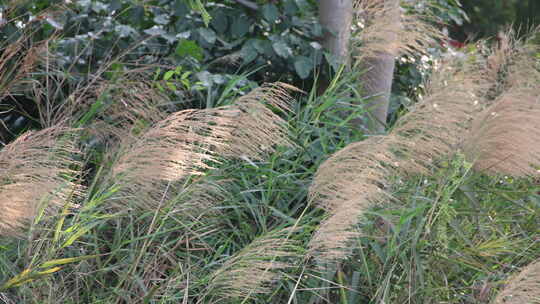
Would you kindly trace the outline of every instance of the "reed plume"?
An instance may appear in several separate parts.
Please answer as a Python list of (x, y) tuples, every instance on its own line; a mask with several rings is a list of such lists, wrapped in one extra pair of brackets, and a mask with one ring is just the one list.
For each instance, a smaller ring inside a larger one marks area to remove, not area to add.
[(432, 46), (444, 38), (442, 32), (432, 25), (435, 21), (435, 17), (430, 15), (426, 10), (421, 14), (413, 12), (405, 12), (400, 6), (400, 1), (378, 0), (356, 0), (353, 5), (356, 13), (353, 23), (362, 28), (361, 32), (353, 37), (352, 45), (356, 59), (360, 63), (366, 58), (378, 57), (382, 53), (394, 56), (403, 55), (415, 55), (422, 54), (427, 47)]
[(495, 103), (484, 111), (474, 121), (470, 135), (465, 146), (466, 151), (469, 158), (475, 160), (474, 166), (476, 170), (494, 174), (504, 174), (518, 177), (533, 176), (539, 176), (540, 154), (540, 88), (512, 88), (501, 96)]
[(540, 260), (536, 260), (524, 268), (517, 274), (512, 277), (508, 280), (506, 285), (498, 294), (493, 303), (496, 304), (521, 304), (525, 303), (530, 304), (540, 304)]
[[(63, 108), (64, 116), (75, 123), (84, 122), (86, 132), (101, 142), (113, 144), (128, 136), (141, 133), (150, 126), (167, 117), (167, 109), (163, 105), (171, 104), (168, 97), (149, 81), (145, 81), (149, 76), (147, 70), (130, 71), (121, 75), (122, 81), (114, 80), (98, 79), (75, 90), (68, 99), (69, 104)], [(94, 113), (94, 117), (90, 119), (85, 118), (90, 113)]]
[(52, 127), (39, 131), (30, 131), (24, 134), (0, 150), (0, 174), (1, 178), (0, 189), (0, 234), (14, 236), (21, 235), (23, 228), (33, 220), (43, 207), (46, 214), (50, 214), (59, 207), (71, 203), (81, 189), (73, 181), (75, 170), (79, 165), (72, 156), (77, 153), (75, 137), (70, 129), (59, 127)]
[[(426, 87), (426, 96), (399, 120), (387, 136), (372, 137), (365, 141), (351, 144), (328, 159), (318, 170), (310, 190), (310, 199), (329, 213), (328, 218), (323, 222), (310, 243), (310, 248), (321, 260), (330, 261), (346, 257), (349, 251), (348, 242), (359, 233), (353, 229), (361, 215), (370, 207), (384, 199), (391, 199), (388, 189), (393, 176), (411, 174), (428, 174), (437, 167), (437, 160), (461, 150), (474, 162), (476, 169), (520, 176), (529, 175), (538, 175), (538, 171), (540, 142), (539, 76), (537, 65), (532, 56), (536, 52), (530, 48), (517, 49), (518, 43), (510, 34), (501, 40), (500, 46), (485, 57), (474, 55), (467, 58), (453, 58), (435, 71)], [(502, 90), (506, 91), (500, 96), (496, 95)]]
[(229, 156), (236, 157), (243, 155), (259, 160), (269, 152), (273, 151), (272, 146), (291, 146), (293, 145), (288, 136), (287, 122), (273, 112), (284, 113), (289, 112), (292, 99), (288, 91), (299, 92), (297, 88), (285, 83), (277, 82), (279, 83), (270, 84), (254, 90), (248, 94), (237, 99), (231, 107), (240, 114), (234, 121), (234, 130), (229, 142), (225, 149), (219, 152)]
[(386, 129), (386, 123), (395, 66), (395, 57), (403, 55), (417, 55), (443, 37), (442, 33), (438, 29), (431, 25), (427, 18), (413, 13), (403, 13), (400, 0), (362, 0), (356, 2), (355, 7), (357, 12), (356, 25), (365, 27), (360, 33), (354, 36), (352, 47), (357, 67), (365, 72), (360, 76), (360, 84), (364, 93), (370, 100), (365, 106), (368, 110), (367, 120), (363, 123), (359, 118), (352, 121), (356, 125), (364, 125), (370, 132), (381, 133)]
[(505, 62), (505, 77), (501, 80), (506, 90), (497, 98), (481, 113), (475, 118), (468, 138), (464, 145), (465, 152), (471, 161), (474, 161), (476, 170), (492, 174), (503, 174), (519, 177), (540, 176), (540, 155), (540, 72), (537, 61), (534, 56), (538, 51), (538, 47), (523, 41), (516, 41), (511, 35), (501, 35), (503, 41), (511, 40), (513, 42), (504, 53), (513, 55)]
[(349, 244), (353, 237), (359, 233), (353, 230), (359, 218), (366, 210), (382, 200), (387, 200), (391, 197), (388, 191), (392, 177), (400, 174), (427, 173), (437, 167), (437, 160), (456, 151), (467, 132), (474, 114), (481, 110), (483, 99), (489, 87), (489, 82), (485, 79), (486, 68), (481, 68), (477, 62), (456, 58), (435, 72), (427, 86), (427, 95), (397, 122), (396, 126), (385, 136), (372, 137), (364, 141), (351, 144), (328, 159), (318, 170), (310, 189), (310, 200), (328, 212), (328, 218), (322, 222), (310, 243), (310, 248), (317, 258), (327, 262), (345, 258), (349, 251)]
[(258, 160), (277, 145), (289, 144), (286, 127), (283, 120), (268, 107), (286, 109), (290, 98), (286, 90), (292, 87), (284, 84), (273, 84), (256, 89), (232, 105), (213, 109), (197, 110), (186, 110), (174, 113), (143, 131), (137, 136), (126, 136), (120, 146), (119, 155), (113, 166), (113, 180), (121, 184), (122, 192), (135, 202), (140, 207), (155, 208), (162, 199), (164, 194), (171, 191), (169, 185), (185, 181), (191, 176), (200, 175), (218, 163), (220, 157), (246, 157)]
[(250, 299), (258, 294), (267, 293), (271, 291), (271, 284), (279, 279), (281, 270), (282, 271), (293, 266), (289, 259), (297, 257), (295, 242), (289, 238), (291, 232), (290, 228), (269, 232), (253, 241), (239, 252), (225, 261), (222, 266), (214, 272), (204, 294), (207, 295), (202, 300), (209, 296), (213, 299), (209, 303), (221, 303), (241, 299)]
[(53, 37), (43, 41), (34, 42), (33, 34), (27, 30), (22, 32), (17, 40), (5, 45), (0, 44), (0, 100), (20, 89), (23, 84), (26, 77), (35, 70), (37, 66), (48, 52), (47, 51), (48, 42), (55, 38)]

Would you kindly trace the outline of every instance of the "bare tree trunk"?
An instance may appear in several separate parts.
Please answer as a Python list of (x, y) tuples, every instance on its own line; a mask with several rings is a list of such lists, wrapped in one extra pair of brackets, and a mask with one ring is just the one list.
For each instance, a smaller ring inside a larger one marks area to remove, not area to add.
[(353, 14), (353, 6), (351, 0), (320, 0), (319, 9), (319, 17), (321, 25), (324, 27), (324, 36), (323, 45), (326, 50), (338, 58), (341, 63), (345, 64), (349, 64), (349, 42), (351, 34), (351, 26)]
[(394, 55), (386, 53), (381, 53), (376, 57), (366, 58), (361, 65), (367, 70), (361, 77), (361, 81), (363, 88), (363, 93), (370, 98), (367, 106), (368, 111), (367, 124), (367, 128), (374, 133), (383, 133), (386, 128), (386, 122), (390, 100), (391, 90), (395, 65)]
[[(386, 126), (386, 121), (390, 100), (391, 90), (395, 65), (395, 51), (392, 46), (399, 39), (397, 31), (385, 31), (386, 37), (381, 37), (388, 45), (388, 50), (383, 50), (375, 51), (373, 55), (367, 57), (362, 60), (361, 65), (366, 71), (361, 77), (360, 81), (365, 93), (370, 99), (368, 106), (367, 128), (372, 132), (377, 133), (384, 133)], [(391, 27), (399, 26), (400, 20), (400, 11), (399, 0), (384, 0), (384, 8), (388, 13), (384, 15), (390, 19), (383, 22), (390, 22)], [(366, 20), (367, 26), (374, 22), (378, 22), (378, 20), (373, 20), (369, 16), (365, 16)], [(361, 123), (359, 120), (355, 123)]]
[[(389, 47), (385, 50), (374, 51), (370, 56), (363, 57), (360, 67), (366, 70), (360, 79), (365, 94), (371, 98), (368, 106), (368, 117), (364, 120), (360, 118), (352, 120), (352, 127), (360, 129), (365, 128), (374, 133), (381, 133), (385, 130), (394, 71), (395, 67), (395, 42), (399, 39), (397, 32), (391, 30), (380, 33), (386, 37), (380, 37)], [(350, 66), (349, 43), (354, 10), (352, 0), (320, 0), (319, 9), (320, 24), (325, 28), (323, 46), (330, 53), (341, 63)], [(385, 10), (385, 20), (377, 20), (372, 16), (365, 16), (367, 26), (376, 22), (388, 23), (394, 29), (400, 22), (400, 11), (399, 0), (362, 0), (367, 4), (371, 1), (382, 1), (385, 6), (380, 8)], [(320, 89), (324, 90), (325, 86), (323, 81)]]

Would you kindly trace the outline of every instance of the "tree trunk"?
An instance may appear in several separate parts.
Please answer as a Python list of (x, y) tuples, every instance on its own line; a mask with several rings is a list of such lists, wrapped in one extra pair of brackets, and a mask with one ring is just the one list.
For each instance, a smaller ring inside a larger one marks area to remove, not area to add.
[(362, 75), (360, 80), (363, 88), (363, 93), (370, 99), (366, 107), (368, 115), (367, 119), (367, 128), (374, 133), (382, 133), (385, 131), (389, 105), (395, 65), (394, 55), (387, 53), (380, 53), (375, 57), (365, 58), (362, 65), (367, 71)]
[(323, 45), (326, 50), (337, 58), (340, 63), (347, 64), (349, 63), (349, 42), (351, 34), (351, 26), (353, 14), (353, 6), (351, 0), (320, 0), (319, 11), (319, 17), (321, 25), (324, 27), (324, 36)]
[[(388, 51), (377, 51), (371, 56), (364, 58), (361, 63), (361, 67), (367, 71), (360, 78), (364, 94), (369, 97), (370, 101), (367, 106), (368, 110), (367, 127), (371, 132), (378, 133), (384, 133), (386, 126), (386, 122), (390, 100), (391, 90), (395, 65), (395, 51), (391, 46), (399, 39), (397, 32), (385, 32), (386, 37), (381, 37), (388, 45)], [(392, 23), (400, 23), (400, 11), (399, 0), (384, 0), (385, 10), (389, 10), (386, 15)], [(373, 22), (378, 22), (375, 20), (371, 20), (370, 16), (365, 16), (367, 25)], [(358, 121), (355, 123), (362, 123)]]

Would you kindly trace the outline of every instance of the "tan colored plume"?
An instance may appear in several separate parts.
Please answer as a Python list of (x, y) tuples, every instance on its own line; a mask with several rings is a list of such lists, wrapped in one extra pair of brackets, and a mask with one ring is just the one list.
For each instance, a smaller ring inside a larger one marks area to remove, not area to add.
[(298, 257), (295, 251), (295, 242), (289, 239), (291, 229), (285, 229), (277, 231), (269, 232), (253, 241), (239, 252), (225, 261), (221, 267), (214, 272), (205, 292), (208, 295), (213, 299), (212, 303), (222, 303), (240, 299), (247, 300), (258, 294), (271, 292), (271, 284), (279, 279), (281, 271), (293, 266), (290, 262), (290, 258)]
[(501, 41), (513, 41), (512, 47), (502, 47), (508, 49), (504, 54), (513, 54), (510, 58), (505, 59), (505, 67), (506, 77), (502, 80), (505, 91), (480, 114), (476, 116), (469, 137), (464, 146), (466, 154), (471, 161), (475, 161), (475, 169), (492, 174), (501, 174), (519, 177), (532, 176), (540, 176), (540, 70), (539, 61), (534, 57), (540, 50), (535, 46), (526, 42), (516, 40), (507, 35), (501, 35)]
[(443, 38), (443, 33), (432, 25), (434, 17), (429, 17), (427, 11), (422, 15), (414, 13), (405, 13), (401, 7), (399, 0), (357, 0), (354, 4), (356, 14), (354, 24), (362, 28), (361, 32), (353, 37), (353, 49), (358, 61), (361, 62), (364, 58), (377, 57), (382, 53), (389, 54), (393, 56), (404, 55), (416, 55), (423, 52), (427, 47), (435, 45), (437, 41)]
[[(477, 161), (476, 168), (482, 170), (495, 170), (500, 173), (516, 175), (538, 175), (538, 169), (530, 165), (538, 165), (540, 144), (540, 128), (538, 63), (531, 59), (535, 52), (525, 48), (523, 52), (516, 49), (517, 41), (509, 36), (501, 40), (501, 46), (486, 57), (476, 54), (461, 58), (446, 59), (432, 75), (427, 86), (426, 96), (399, 120), (387, 136), (372, 137), (365, 141), (351, 144), (328, 159), (318, 170), (310, 190), (310, 199), (328, 212), (328, 218), (324, 220), (310, 243), (310, 247), (315, 256), (324, 261), (338, 260), (347, 256), (350, 241), (358, 234), (354, 229), (361, 215), (369, 208), (381, 200), (390, 198), (387, 190), (394, 176), (415, 173), (429, 174), (437, 165), (437, 161), (463, 149), (469, 159)], [(491, 101), (502, 86), (507, 91), (495, 101)]]
[(69, 104), (62, 109), (66, 116), (76, 122), (82, 119), (88, 112), (97, 111), (96, 116), (90, 120), (90, 125), (85, 130), (101, 141), (113, 143), (121, 139), (134, 134), (140, 134), (150, 126), (167, 117), (167, 111), (162, 106), (170, 102), (166, 95), (159, 90), (156, 85), (144, 80), (149, 78), (149, 71), (145, 70), (125, 72), (118, 77), (122, 81), (100, 79), (76, 90), (68, 98)]
[(524, 268), (517, 274), (509, 279), (506, 285), (498, 294), (493, 303), (496, 304), (540, 304), (540, 260), (536, 260)]
[(540, 176), (540, 86), (536, 88), (512, 88), (498, 99), (495, 104), (484, 111), (474, 122), (470, 136), (465, 146), (466, 153), (471, 159), (476, 160), (474, 166), (476, 170), (495, 174), (502, 174), (520, 177), (529, 176)]
[(407, 12), (400, 6), (401, 0), (358, 0), (355, 4), (356, 17), (354, 21), (354, 25), (363, 29), (353, 36), (351, 46), (357, 69), (364, 71), (360, 77), (360, 84), (363, 93), (369, 98), (364, 106), (367, 110), (365, 122), (358, 119), (353, 120), (353, 124), (367, 128), (372, 133), (379, 134), (385, 131), (396, 57), (404, 55), (417, 56), (424, 53), (426, 49), (433, 46), (443, 38), (442, 32), (432, 25), (433, 21), (429, 21), (427, 10), (421, 15), (411, 12)]
[(234, 157), (245, 156), (259, 160), (270, 151), (272, 151), (271, 147), (276, 145), (289, 146), (294, 144), (288, 138), (287, 122), (279, 116), (273, 113), (274, 111), (283, 112), (289, 112), (292, 99), (288, 91), (299, 92), (297, 88), (285, 83), (274, 83), (254, 90), (248, 94), (237, 99), (231, 107), (240, 114), (234, 121), (234, 130), (229, 142), (225, 149), (218, 152)]
[(276, 145), (290, 144), (287, 133), (287, 128), (284, 121), (268, 107), (286, 109), (291, 98), (286, 90), (293, 87), (278, 83), (259, 88), (240, 98), (234, 105), (212, 109), (180, 111), (155, 124), (136, 136), (126, 136), (121, 144), (117, 159), (113, 166), (113, 181), (121, 185), (122, 193), (126, 196), (124, 202), (134, 201), (138, 207), (155, 208), (163, 198), (164, 193), (170, 192), (169, 184), (185, 182), (190, 176), (200, 175), (218, 163), (220, 157), (233, 157), (253, 159), (260, 159), (264, 154), (273, 150)]
[[(22, 89), (17, 86), (21, 86), (28, 75), (33, 72), (39, 63), (47, 52), (48, 42), (54, 38), (38, 42), (32, 42), (33, 37), (31, 33), (22, 32), (20, 37), (16, 41), (12, 42), (5, 46), (0, 43), (0, 100), (16, 91)], [(0, 28), (3, 26), (0, 23)]]
[(45, 213), (49, 214), (57, 208), (70, 203), (80, 190), (80, 186), (73, 183), (74, 171), (79, 165), (73, 158), (74, 153), (78, 153), (76, 147), (75, 140), (72, 130), (60, 127), (52, 127), (36, 132), (27, 132), (0, 150), (0, 234), (7, 235), (20, 235), (21, 231), (27, 224), (31, 223), (41, 208), (45, 208)]
[(427, 173), (436, 167), (438, 160), (456, 151), (464, 139), (474, 115), (482, 109), (483, 99), (489, 87), (489, 82), (485, 79), (486, 67), (482, 68), (477, 62), (466, 59), (454, 58), (433, 73), (431, 80), (427, 85), (427, 95), (397, 122), (396, 126), (385, 136), (372, 137), (364, 141), (351, 144), (334, 155), (321, 165), (310, 188), (310, 200), (328, 212), (328, 218), (322, 222), (310, 243), (310, 248), (316, 258), (326, 261), (340, 260), (348, 255), (350, 242), (357, 233), (354, 228), (362, 214), (376, 203), (389, 198), (388, 190), (393, 177), (400, 174)]

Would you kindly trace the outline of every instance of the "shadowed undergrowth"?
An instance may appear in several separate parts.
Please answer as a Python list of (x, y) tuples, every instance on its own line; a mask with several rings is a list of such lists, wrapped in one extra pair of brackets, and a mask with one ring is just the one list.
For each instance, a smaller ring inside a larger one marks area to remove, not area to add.
[[(268, 84), (239, 96), (219, 97), (221, 107), (188, 110), (172, 102), (172, 97), (150, 81), (145, 67), (108, 79), (99, 71), (71, 90), (65, 103), (56, 104), (58, 90), (37, 85), (44, 102), (52, 105), (41, 109), (47, 129), (26, 132), (0, 150), (0, 234), (0, 300), (7, 303), (515, 303), (531, 302), (538, 289), (537, 259), (540, 255), (538, 173), (540, 158), (540, 95), (536, 53), (526, 43), (511, 40), (488, 54), (473, 53), (445, 62), (432, 74), (424, 98), (401, 117), (386, 135), (367, 137), (349, 129), (342, 113), (351, 113), (349, 119), (364, 114), (363, 108), (352, 106), (362, 99), (356, 89), (357, 74), (337, 75), (324, 94), (303, 93), (283, 83)], [(19, 73), (1, 73), (3, 97), (42, 67), (33, 58), (47, 43), (25, 52), (4, 49), (2, 55), (17, 64), (27, 62)]]

